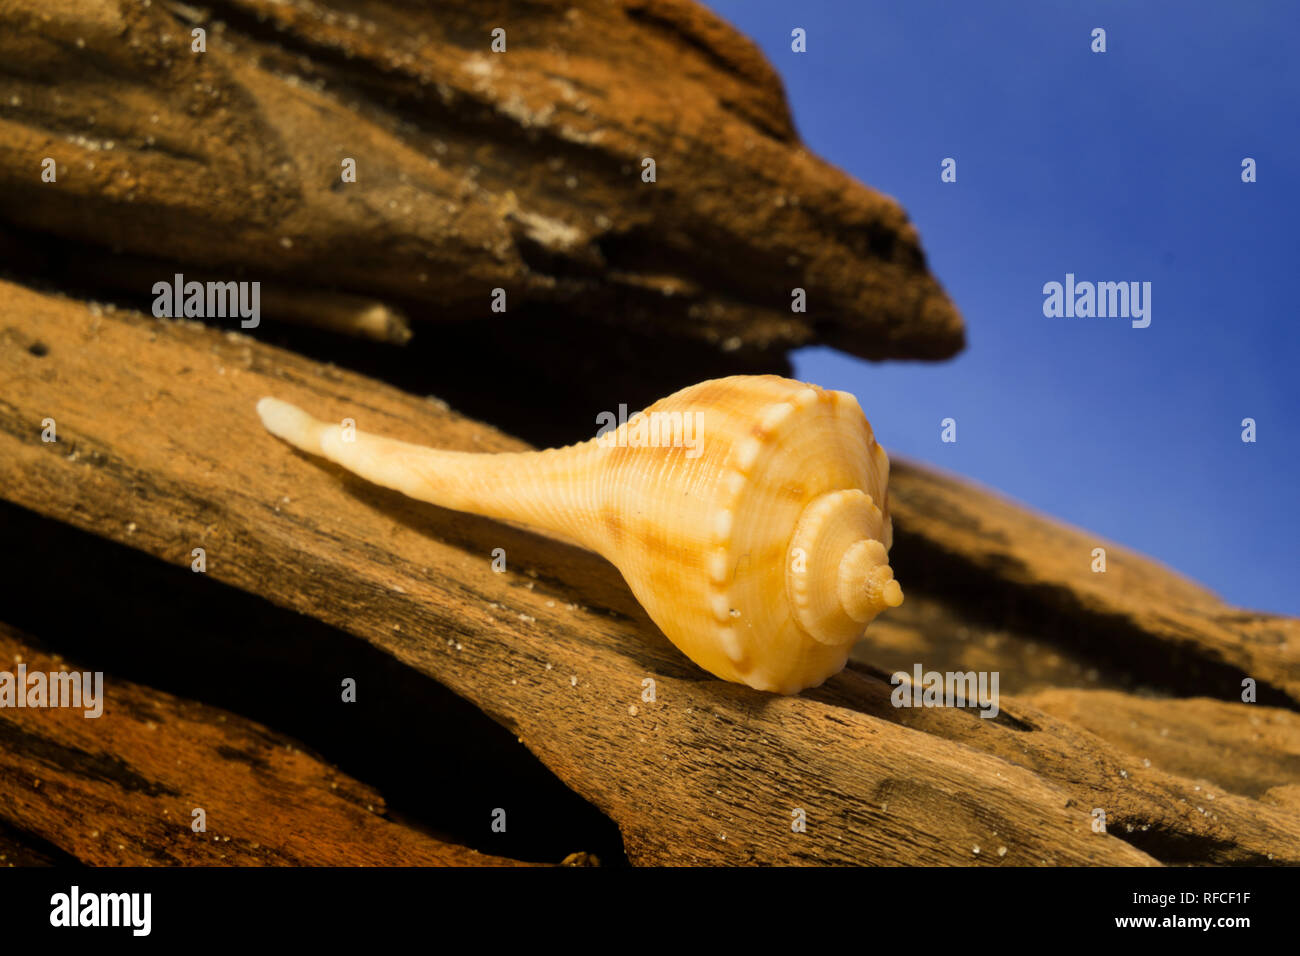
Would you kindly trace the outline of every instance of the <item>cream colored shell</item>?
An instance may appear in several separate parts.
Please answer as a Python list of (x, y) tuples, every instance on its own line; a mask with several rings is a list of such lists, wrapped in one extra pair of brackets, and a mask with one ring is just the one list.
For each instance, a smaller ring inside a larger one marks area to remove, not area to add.
[(612, 561), (658, 628), (687, 656), (717, 677), (788, 695), (820, 683), (843, 668), (850, 650), (878, 611), (901, 603), (902, 594), (886, 562), (892, 534), (887, 508), (888, 459), (853, 396), (773, 376), (734, 376), (693, 385), (661, 400), (601, 438), (556, 450), (488, 455), (428, 449), (359, 432), (346, 443), (339, 426), (325, 425), (286, 403), (264, 398), (258, 407), (266, 428), (300, 448), (329, 458), (373, 481), (431, 503), (560, 532)]

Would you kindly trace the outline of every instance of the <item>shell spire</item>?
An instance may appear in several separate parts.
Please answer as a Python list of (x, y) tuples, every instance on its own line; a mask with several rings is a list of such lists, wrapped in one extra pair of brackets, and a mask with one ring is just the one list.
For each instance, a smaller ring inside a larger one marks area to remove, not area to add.
[(816, 640), (832, 645), (855, 641), (865, 627), (880, 611), (901, 605), (904, 596), (888, 564), (887, 550), (881, 539), (884, 518), (869, 494), (857, 489), (832, 491), (811, 501), (801, 516), (791, 543), (790, 570), (786, 579), (796, 616), (803, 629)]

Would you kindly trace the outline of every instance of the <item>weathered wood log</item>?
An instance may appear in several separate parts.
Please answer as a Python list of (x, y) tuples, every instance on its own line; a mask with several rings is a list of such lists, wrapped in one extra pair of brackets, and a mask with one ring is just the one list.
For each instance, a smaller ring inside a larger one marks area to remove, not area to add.
[[(82, 305), (0, 285), (0, 481), (8, 501), (188, 567), (193, 547), (206, 548), (209, 574), (358, 635), (454, 690), (512, 731), (562, 779), (619, 823), (633, 862), (1014, 863), (1300, 862), (1297, 823), (1278, 806), (1224, 793), (1205, 814), (1193, 782), (1147, 767), (1086, 731), (1006, 695), (996, 721), (966, 711), (894, 709), (885, 677), (857, 667), (800, 698), (778, 698), (712, 680), (679, 655), (646, 619), (613, 569), (594, 555), (530, 532), (414, 503), (288, 450), (262, 433), (252, 406), (263, 394), (275, 394), (330, 418), (353, 417), (360, 427), (446, 448), (516, 450), (522, 443), (393, 388), (197, 323), (160, 322), (124, 313), (94, 316)], [(907, 515), (908, 483), (947, 503), (962, 498), (961, 486), (915, 468), (900, 469), (898, 534), (949, 546), (964, 539), (939, 527), (944, 510), (926, 518), (917, 495)], [(966, 566), (979, 584), (987, 551), (972, 547)], [(1007, 575), (1007, 595), (1035, 590), (1034, 579)], [(492, 573), (491, 552), (505, 548), (511, 572)], [(1093, 809), (1105, 810), (1110, 836), (1092, 831)], [(40, 441), (44, 418), (56, 420), (58, 443)], [(808, 832), (790, 830), (794, 809), (807, 812)], [(642, 699), (644, 679), (655, 681), (656, 700)], [(924, 606), (931, 582), (907, 597)]]
[[(220, 0), (200, 6), (108, 0), (52, 6), (32, 0), (0, 3), (0, 221), (25, 230), (246, 279), (339, 290), (405, 307), (413, 319), (490, 319), (493, 289), (506, 290), (511, 317), (578, 327), (590, 338), (614, 327), (725, 351), (774, 354), (819, 340), (865, 357), (943, 358), (962, 348), (963, 326), (955, 309), (928, 271), (916, 232), (899, 205), (808, 153), (795, 132), (778, 76), (751, 41), (687, 0), (550, 0), (496, 10), (468, 0), (426, 6), (379, 0), (334, 5), (306, 0)], [(807, 292), (807, 312), (790, 309), (796, 287)], [(193, 29), (206, 29), (206, 52), (193, 51)], [(491, 51), (497, 27), (506, 31), (507, 52)], [(646, 158), (656, 161), (655, 181), (642, 180)], [(44, 160), (53, 160), (56, 181), (42, 181)]]
[[(103, 691), (106, 703), (100, 716), (88, 718), (77, 708), (7, 708), (0, 712), (0, 828), (21, 832), (4, 852), (20, 864), (76, 861), (91, 865), (521, 865), (514, 861), (446, 843), (386, 819), (380, 794), (322, 763), (290, 740), (239, 716), (110, 677)], [(13, 674), (24, 664), (28, 673), (82, 670), (76, 665), (36, 649), (24, 635), (0, 622), (0, 670)], [(195, 809), (203, 810), (204, 832), (192, 830)]]
[[(891, 472), (890, 505), (899, 531), (891, 561), (902, 579), (944, 594), (1005, 623), (1024, 618), (1037, 621), (1039, 628), (1095, 658), (1112, 660), (1145, 683), (1186, 693), (1239, 701), (1246, 677), (1256, 681), (1259, 701), (1293, 707), (1300, 706), (1300, 620), (1228, 607), (1212, 593), (1146, 558), (1095, 535), (1037, 515), (971, 483), (899, 462)], [(1106, 548), (1107, 571), (1092, 572), (1092, 550)]]
[(1091, 732), (1156, 767), (1192, 780), (1202, 781), (1243, 796), (1287, 804), (1300, 783), (1300, 714), (1288, 710), (1207, 699), (1161, 700), (1107, 691), (1054, 689), (1029, 696), (1031, 705)]
[[(955, 741), (1028, 769), (1068, 791), (1072, 799), (1123, 838), (1163, 862), (1250, 865), (1269, 863), (1300, 864), (1300, 823), (1281, 798), (1268, 804), (1242, 798), (1223, 788), (1204, 786), (1200, 773), (1189, 779), (1164, 772), (1165, 761), (1149, 761), (1088, 732), (1089, 722), (1072, 723), (1061, 720), (1017, 697), (1000, 695), (1001, 715), (992, 721), (955, 708), (895, 708), (889, 699), (893, 689), (883, 672), (847, 674), (807, 696), (857, 709), (943, 739)], [(1207, 766), (1209, 754), (1197, 748), (1182, 748), (1178, 769)], [(1226, 706), (1243, 718), (1246, 712), (1259, 714), (1258, 719), (1271, 720), (1278, 710), (1239, 704)], [(1178, 718), (1177, 708), (1163, 714), (1160, 703), (1179, 704), (1170, 700), (1149, 706), (1167, 722)], [(1300, 768), (1292, 768), (1288, 783), (1300, 782)], [(1290, 746), (1300, 746), (1300, 732), (1288, 736)]]

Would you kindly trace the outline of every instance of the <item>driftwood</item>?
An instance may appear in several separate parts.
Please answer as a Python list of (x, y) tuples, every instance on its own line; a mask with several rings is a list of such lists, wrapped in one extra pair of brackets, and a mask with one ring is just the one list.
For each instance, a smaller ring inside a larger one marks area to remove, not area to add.
[[(68, 262), (68, 240), (85, 244), (85, 258), (108, 258), (100, 282), (120, 289), (142, 259), (168, 260), (127, 301), (146, 309), (151, 282), (192, 270), (308, 288), (328, 287), (404, 309), (414, 319), (510, 322), (514, 342), (540, 323), (559, 339), (653, 335), (712, 353), (747, 353), (777, 360), (789, 348), (821, 341), (865, 357), (944, 358), (962, 348), (962, 319), (927, 269), (916, 232), (899, 205), (810, 154), (798, 140), (778, 77), (754, 44), (712, 14), (685, 0), (550, 0), (498, 9), (470, 0), (427, 5), (371, 0), (336, 6), (305, 0), (221, 0), (200, 4), (119, 0), (50, 6), (37, 0), (0, 2), (0, 223), (22, 233), (12, 243), (33, 258), (25, 268), (83, 283), (87, 276)], [(534, 331), (522, 348), (534, 357), (551, 342)], [(508, 293), (508, 314), (489, 309), (496, 287)], [(507, 52), (492, 53), (492, 30), (506, 30)], [(206, 29), (206, 53), (191, 52), (194, 28)], [(807, 312), (790, 309), (795, 287), (807, 291)], [(55, 161), (56, 182), (40, 179), (45, 158)], [(657, 163), (654, 183), (641, 179), (646, 157)], [(343, 181), (344, 160), (356, 161), (356, 182)]]
[[(891, 473), (891, 508), (902, 531), (895, 565), (909, 568), (916, 584), (995, 609), (997, 619), (1028, 618), (1096, 661), (1112, 661), (1138, 681), (1159, 688), (1240, 700), (1245, 677), (1255, 681), (1259, 701), (1300, 707), (1300, 620), (1228, 607), (1208, 591), (1150, 560), (1094, 535), (1033, 514), (989, 491), (902, 463)], [(1092, 550), (1106, 548), (1107, 572), (1092, 572)]]
[[(20, 831), (11, 844), (18, 863), (75, 861), (95, 865), (516, 865), (513, 860), (481, 854), (388, 821), (380, 795), (301, 750), (294, 742), (239, 716), (114, 679), (106, 687), (110, 702), (101, 716), (89, 719), (76, 709), (7, 709), (0, 713), (0, 817), (11, 832)], [(78, 665), (37, 651), (22, 634), (0, 623), (0, 669), (14, 674), (21, 663), (30, 671), (81, 670)], [(192, 830), (195, 809), (203, 810), (203, 833)], [(44, 849), (33, 859), (18, 855), (34, 843)], [(0, 826), (0, 852), (6, 846)]]
[(1087, 730), (1135, 755), (1169, 771), (1238, 794), (1300, 809), (1297, 776), (1300, 772), (1300, 714), (1276, 708), (1244, 707), (1237, 703), (1199, 698), (1180, 700), (1156, 700), (1108, 691), (1057, 690), (1039, 692), (1028, 699), (1034, 706)]
[[(450, 448), (507, 451), (523, 444), (422, 399), (235, 334), (122, 313), (95, 315), (83, 305), (3, 284), (0, 294), (0, 486), (11, 503), (189, 568), (193, 548), (206, 549), (208, 575), (354, 634), (455, 691), (512, 732), (563, 781), (618, 823), (633, 863), (1300, 863), (1300, 828), (1289, 797), (1300, 775), (1286, 759), (1266, 760), (1255, 787), (1213, 774), (1221, 748), (1190, 739), (1175, 754), (1123, 740), (1107, 727), (1058, 717), (1027, 699), (1004, 694), (997, 720), (964, 710), (893, 708), (887, 674), (862, 664), (798, 698), (781, 698), (714, 681), (679, 655), (640, 611), (613, 568), (586, 552), (533, 533), (411, 502), (291, 451), (262, 432), (252, 406), (270, 393), (330, 418), (353, 417), (361, 428)], [(1263, 654), (1250, 638), (1295, 624), (1237, 613), (1137, 556), (1123, 555), (1104, 585), (1074, 574), (1072, 548), (1087, 543), (1077, 563), (1085, 570), (1092, 541), (913, 465), (896, 470), (897, 567), (912, 609), (895, 634), (957, 612), (986, 623), (997, 610), (978, 606), (981, 594), (1016, 608), (1019, 627), (1054, 629), (1075, 612), (1083, 623), (1061, 633), (1105, 648), (1106, 629), (1186, 664), (1173, 674), (1179, 685), (1202, 679), (1236, 721), (1266, 720), (1281, 754), (1297, 749), (1291, 714), (1263, 704), (1236, 704), (1238, 689), (1214, 683), (1248, 669), (1288, 708), (1297, 652), (1278, 641)], [(1181, 701), (1145, 701), (1147, 720), (1185, 720)], [(1058, 565), (1029, 551), (1034, 541), (1068, 542)], [(498, 546), (508, 553), (508, 573), (493, 573), (490, 554)], [(58, 443), (40, 441), (45, 418), (56, 420)], [(792, 810), (806, 811), (807, 833), (791, 832)], [(1104, 810), (1108, 833), (1093, 832), (1096, 809)], [(642, 699), (646, 678), (655, 681), (655, 701)], [(1213, 620), (1240, 623), (1210, 634)]]

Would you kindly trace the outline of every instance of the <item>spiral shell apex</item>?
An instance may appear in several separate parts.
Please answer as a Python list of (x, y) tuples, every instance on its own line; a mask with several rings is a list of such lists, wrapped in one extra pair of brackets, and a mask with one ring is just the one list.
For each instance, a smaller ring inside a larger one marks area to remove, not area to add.
[(489, 455), (428, 449), (358, 432), (353, 442), (341, 442), (339, 426), (324, 425), (284, 402), (264, 398), (258, 408), (267, 429), (306, 451), (323, 455), (370, 480), (445, 507), (526, 523), (568, 536), (612, 561), (658, 628), (687, 656), (715, 676), (786, 695), (820, 683), (842, 669), (854, 644), (878, 612), (902, 603), (902, 592), (887, 563), (892, 534), (887, 505), (888, 462), (854, 396), (773, 376), (733, 376), (686, 387), (588, 442), (553, 450)]

